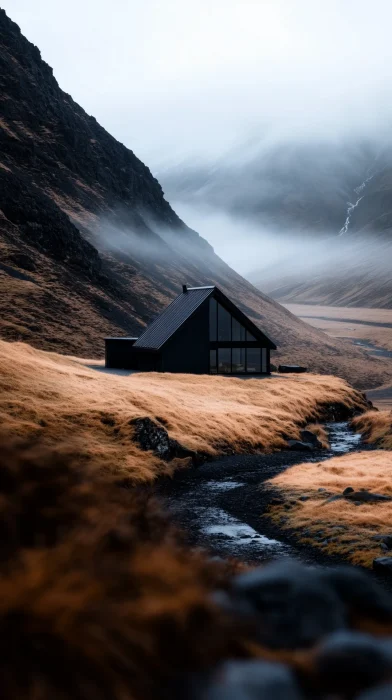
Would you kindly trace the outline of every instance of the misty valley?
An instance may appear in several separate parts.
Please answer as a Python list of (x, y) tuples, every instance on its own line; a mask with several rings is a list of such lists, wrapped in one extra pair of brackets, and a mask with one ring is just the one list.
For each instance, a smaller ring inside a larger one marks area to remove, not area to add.
[(0, 695), (6, 700), (389, 700), (392, 688), (392, 200), (391, 6), (387, 0), (357, 0), (255, 2), (251, 0), (156, 0), (104, 2), (3, 0), (0, 16), (0, 472)]

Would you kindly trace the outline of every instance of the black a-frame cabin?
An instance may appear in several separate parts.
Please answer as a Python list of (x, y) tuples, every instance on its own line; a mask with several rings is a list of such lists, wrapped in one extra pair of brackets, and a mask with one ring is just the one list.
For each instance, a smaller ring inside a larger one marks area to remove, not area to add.
[(148, 326), (139, 338), (106, 338), (106, 367), (147, 371), (204, 374), (228, 374), (241, 375), (270, 374), (270, 349), (276, 349), (275, 344), (215, 286), (187, 288), (184, 284), (182, 293)]

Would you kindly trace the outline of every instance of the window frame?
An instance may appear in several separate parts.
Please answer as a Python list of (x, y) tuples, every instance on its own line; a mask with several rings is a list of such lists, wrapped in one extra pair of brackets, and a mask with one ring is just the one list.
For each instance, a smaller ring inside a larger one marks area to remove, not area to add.
[[(262, 374), (268, 372), (268, 350), (261, 345), (261, 341), (257, 339), (245, 325), (215, 297), (211, 296), (209, 300), (209, 338), (210, 360), (209, 368), (210, 374), (225, 375), (237, 375)], [(219, 306), (230, 316), (230, 340), (219, 340)], [(241, 372), (237, 371), (233, 372), (233, 350), (244, 350), (245, 354), (244, 370)], [(259, 351), (259, 372), (248, 372), (248, 349)], [(225, 350), (230, 351), (230, 372), (219, 372), (219, 350)], [(244, 340), (233, 340), (233, 320), (239, 325), (239, 327), (244, 329)], [(215, 311), (216, 339), (211, 340), (211, 319), (213, 315), (211, 312), (212, 304), (215, 304)], [(215, 352), (216, 371), (212, 370), (211, 357), (211, 352)], [(266, 372), (263, 372), (264, 363)]]

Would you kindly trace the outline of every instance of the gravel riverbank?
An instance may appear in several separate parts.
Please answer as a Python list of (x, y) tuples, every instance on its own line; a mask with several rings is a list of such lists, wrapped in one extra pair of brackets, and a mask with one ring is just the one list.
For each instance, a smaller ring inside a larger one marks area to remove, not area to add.
[(160, 483), (158, 491), (175, 520), (183, 530), (190, 544), (206, 548), (215, 556), (234, 557), (252, 565), (284, 557), (292, 557), (308, 564), (319, 565), (331, 565), (342, 562), (338, 559), (321, 553), (315, 548), (299, 544), (289, 531), (282, 532), (277, 526), (262, 517), (272, 495), (263, 490), (263, 483), (293, 465), (308, 461), (320, 461), (358, 449), (361, 437), (351, 432), (347, 423), (328, 424), (332, 449), (312, 452), (297, 452), (285, 451), (269, 454), (235, 455), (211, 462), (194, 469), (177, 473), (174, 478)]

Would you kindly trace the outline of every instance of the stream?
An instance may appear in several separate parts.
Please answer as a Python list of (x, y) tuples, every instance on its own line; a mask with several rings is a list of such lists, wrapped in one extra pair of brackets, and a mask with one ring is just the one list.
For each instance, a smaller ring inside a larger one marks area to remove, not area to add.
[(293, 465), (307, 461), (321, 461), (358, 449), (361, 437), (350, 430), (347, 423), (327, 424), (330, 442), (330, 450), (310, 452), (282, 452), (270, 454), (235, 455), (205, 464), (193, 470), (181, 472), (162, 488), (160, 493), (174, 519), (182, 528), (191, 545), (206, 547), (214, 556), (233, 557), (249, 563), (257, 563), (279, 557), (293, 557), (308, 563), (318, 563), (315, 551), (281, 541), (280, 533), (260, 517), (267, 503), (263, 501), (263, 492), (259, 487), (261, 483)]

